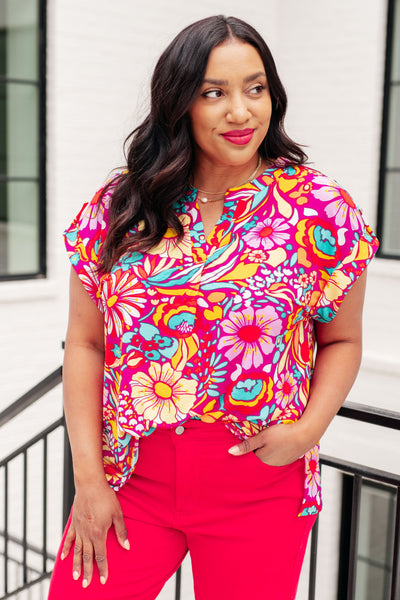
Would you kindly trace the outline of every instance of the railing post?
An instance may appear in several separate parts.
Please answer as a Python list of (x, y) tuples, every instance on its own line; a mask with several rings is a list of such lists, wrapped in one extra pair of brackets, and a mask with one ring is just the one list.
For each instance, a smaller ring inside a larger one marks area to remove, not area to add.
[(355, 474), (353, 484), (352, 508), (350, 542), (348, 587), (347, 592), (347, 600), (354, 600), (356, 588), (357, 566), (358, 541), (359, 533), (360, 504), (361, 502), (362, 477)]
[(309, 579), (309, 593), (308, 600), (315, 600), (316, 596), (316, 580), (317, 558), (318, 537), (319, 519), (319, 515), (312, 529), (311, 540), (310, 564)]
[(22, 539), (23, 543), (22, 547), (23, 553), (23, 565), (22, 563), (23, 571), (23, 580), (24, 586), (28, 581), (27, 551), (27, 526), (28, 522), (27, 517), (27, 497), (28, 499), (27, 480), (28, 457), (27, 448), (23, 453), (23, 537)]
[(43, 439), (43, 482), (42, 493), (43, 497), (42, 528), (42, 539), (43, 547), (42, 568), (43, 572), (47, 572), (47, 487), (48, 469), (47, 450), (48, 452), (47, 435)]
[(181, 565), (176, 572), (175, 581), (175, 600), (180, 600), (181, 596)]
[(63, 528), (64, 528), (68, 520), (74, 498), (75, 490), (72, 463), (72, 455), (66, 426), (64, 421), (64, 460), (63, 483)]
[(400, 485), (397, 489), (396, 506), (396, 511), (395, 534), (394, 538), (393, 561), (392, 572), (391, 589), (391, 593), (390, 600), (398, 600), (400, 597)]
[(8, 479), (9, 481), (8, 472), (8, 464), (5, 464), (4, 471), (4, 534), (4, 594), (8, 594), (8, 559), (9, 561), (8, 552)]

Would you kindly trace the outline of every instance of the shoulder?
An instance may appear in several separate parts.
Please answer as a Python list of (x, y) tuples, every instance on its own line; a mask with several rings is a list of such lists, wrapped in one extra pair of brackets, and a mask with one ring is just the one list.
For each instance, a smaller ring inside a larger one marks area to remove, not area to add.
[(303, 215), (311, 215), (313, 211), (321, 217), (334, 221), (336, 225), (341, 226), (347, 221), (352, 224), (353, 230), (355, 221), (362, 225), (361, 212), (347, 190), (335, 180), (319, 171), (306, 165), (285, 165), (281, 168), (276, 170), (274, 174), (279, 195), (292, 205), (298, 212), (299, 219)]
[(100, 187), (89, 201), (85, 202), (72, 222), (70, 226), (66, 231), (78, 231), (82, 234), (89, 234), (92, 232), (106, 229), (108, 225), (108, 214), (115, 189), (120, 179), (124, 172), (118, 172), (106, 180), (104, 184)]
[(278, 163), (278, 168), (273, 172), (278, 183), (282, 183), (282, 187), (285, 188), (284, 182), (290, 182), (290, 186), (286, 186), (288, 189), (297, 184), (304, 184), (304, 190), (307, 191), (311, 194), (315, 191), (322, 189), (327, 193), (331, 190), (333, 195), (340, 193), (347, 193), (343, 187), (335, 180), (329, 176), (307, 165), (293, 165), (282, 163)]
[(301, 176), (305, 178), (309, 183), (311, 187), (311, 191), (314, 192), (314, 196), (321, 200), (324, 200), (328, 197), (338, 197), (338, 195), (350, 198), (350, 195), (342, 185), (334, 179), (327, 175), (317, 170), (307, 166), (301, 166)]

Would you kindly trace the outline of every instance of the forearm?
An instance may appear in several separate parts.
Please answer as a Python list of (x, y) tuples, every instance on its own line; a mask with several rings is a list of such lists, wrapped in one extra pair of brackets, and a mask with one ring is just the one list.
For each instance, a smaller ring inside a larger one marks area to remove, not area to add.
[(75, 485), (79, 486), (82, 481), (88, 484), (105, 480), (102, 458), (102, 395), (104, 360), (104, 355), (101, 349), (91, 345), (69, 340), (67, 335), (63, 373), (64, 403), (65, 413), (73, 460)]
[(107, 533), (110, 527), (114, 526), (117, 539), (122, 547), (129, 549), (126, 528), (120, 504), (115, 493), (107, 483), (103, 466), (102, 449), (103, 412), (104, 342), (104, 317), (83, 286), (73, 268), (71, 268), (70, 289), (70, 305), (63, 374), (65, 415), (71, 444), (76, 493), (71, 523), (63, 546), (62, 557), (66, 557), (74, 545), (73, 572), (74, 579), (78, 579), (83, 570), (83, 588), (90, 584), (93, 572), (93, 558), (97, 557), (97, 565), (100, 577), (100, 582), (104, 584), (108, 575), (106, 543)]
[(299, 421), (299, 425), (311, 448), (317, 443), (344, 402), (357, 376), (361, 360), (362, 346), (360, 339), (333, 342), (318, 349), (313, 376), (311, 382), (310, 396), (304, 413)]

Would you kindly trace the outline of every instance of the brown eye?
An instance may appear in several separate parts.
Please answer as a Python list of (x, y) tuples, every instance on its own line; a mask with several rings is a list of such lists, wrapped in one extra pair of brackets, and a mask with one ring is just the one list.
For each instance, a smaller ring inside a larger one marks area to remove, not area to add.
[(210, 90), (205, 92), (201, 95), (204, 97), (211, 98), (218, 98), (222, 96), (222, 94), (221, 90)]
[(262, 93), (262, 92), (265, 88), (263, 85), (259, 84), (250, 89), (250, 93), (253, 95), (257, 95)]

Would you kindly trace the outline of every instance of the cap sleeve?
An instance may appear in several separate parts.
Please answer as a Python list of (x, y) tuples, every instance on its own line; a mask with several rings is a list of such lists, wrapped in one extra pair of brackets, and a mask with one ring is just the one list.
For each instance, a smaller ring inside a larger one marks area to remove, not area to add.
[(99, 259), (101, 248), (105, 238), (107, 229), (107, 214), (108, 194), (99, 201), (103, 188), (101, 188), (95, 195), (91, 201), (84, 204), (80, 211), (71, 224), (64, 232), (64, 240), (69, 259), (80, 280), (89, 294), (100, 310), (103, 310), (99, 295)]
[(374, 256), (379, 246), (379, 242), (369, 226), (365, 222), (360, 209), (354, 203), (346, 191), (339, 188), (333, 188), (331, 201), (325, 200), (323, 204), (324, 210), (325, 230), (321, 230), (319, 242), (330, 243), (332, 250), (328, 261), (320, 261), (318, 282), (319, 292), (311, 316), (316, 320), (322, 322), (330, 322), (335, 316), (344, 298), (354, 283), (360, 276)]

